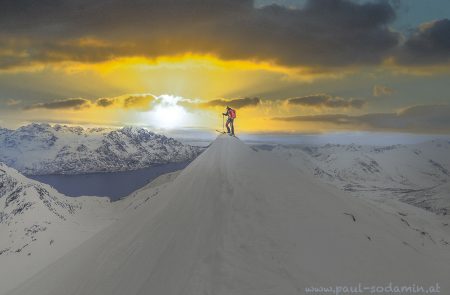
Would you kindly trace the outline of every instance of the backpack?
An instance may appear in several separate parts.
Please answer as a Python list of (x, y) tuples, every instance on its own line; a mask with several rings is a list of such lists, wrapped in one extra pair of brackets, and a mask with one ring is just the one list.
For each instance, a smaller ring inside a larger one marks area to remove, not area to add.
[(235, 119), (236, 117), (236, 111), (234, 109), (230, 109), (229, 112), (230, 118)]

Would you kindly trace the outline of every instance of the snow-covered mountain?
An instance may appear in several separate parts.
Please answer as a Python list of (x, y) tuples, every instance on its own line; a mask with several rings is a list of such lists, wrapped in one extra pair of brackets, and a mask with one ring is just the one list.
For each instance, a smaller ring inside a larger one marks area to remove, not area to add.
[(234, 137), (219, 136), (208, 149), (177, 175), (159, 180), (164, 184), (157, 190), (151, 185), (132, 196), (134, 205), (123, 207), (124, 212), (117, 221), (47, 267), (12, 291), (8, 295), (107, 295), (168, 294), (172, 295), (225, 294), (244, 295), (305, 294), (305, 287), (338, 286), (360, 283), (364, 286), (385, 286), (391, 282), (405, 286), (419, 283), (425, 286), (439, 284), (442, 290), (449, 290), (448, 274), (450, 270), (450, 233), (445, 218), (407, 204), (393, 201), (394, 206), (373, 203), (361, 198), (356, 198), (294, 167), (290, 163), (271, 153), (254, 151)]
[(436, 140), (424, 143), (409, 145), (378, 146), (364, 146), (352, 144), (346, 145), (333, 145), (329, 144), (320, 146), (306, 145), (292, 145), (262, 146), (256, 149), (268, 149), (289, 161), (300, 170), (314, 175), (324, 181), (332, 184), (356, 196), (394, 198), (439, 214), (450, 214), (450, 141)]
[(174, 172), (160, 176), (144, 187), (138, 190), (127, 197), (112, 203), (107, 198), (91, 197), (79, 197), (75, 198), (64, 196), (48, 185), (29, 179), (14, 169), (0, 162), (0, 295), (4, 294), (33, 275), (40, 270), (79, 245), (99, 231), (127, 214), (131, 214), (140, 207), (145, 205), (175, 178), (179, 172)]
[(0, 162), (0, 276), (3, 280), (0, 289), (0, 295), (9, 288), (22, 281), (67, 252), (113, 221), (109, 212), (110, 203), (108, 198), (99, 198), (91, 197), (73, 198), (64, 196), (49, 186), (27, 178), (15, 170)]
[(175, 139), (153, 133), (143, 128), (127, 127), (120, 129), (88, 128), (43, 124), (31, 124), (14, 130), (0, 129), (0, 161), (27, 175), (58, 174), (76, 174), (98, 172), (108, 172), (133, 170), (163, 163), (188, 161), (193, 159), (201, 152), (200, 148), (183, 144)]

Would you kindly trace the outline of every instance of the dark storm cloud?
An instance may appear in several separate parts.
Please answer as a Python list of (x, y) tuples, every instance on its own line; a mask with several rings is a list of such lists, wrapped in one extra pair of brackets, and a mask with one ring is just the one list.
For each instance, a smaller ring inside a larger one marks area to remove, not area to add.
[(353, 129), (388, 130), (415, 132), (450, 132), (450, 105), (445, 104), (441, 105), (424, 105), (412, 106), (395, 113), (373, 113), (353, 116), (344, 114), (310, 115), (302, 116), (282, 117), (272, 118), (275, 120), (293, 122), (314, 122), (328, 124), (340, 127), (345, 127)]
[(424, 64), (433, 64), (446, 63), (450, 61), (450, 19), (442, 19), (427, 24), (423, 24), (412, 36), (412, 37), (405, 42), (398, 55), (398, 61), (403, 64), (419, 65)]
[(89, 100), (82, 98), (67, 98), (69, 99), (64, 99), (52, 101), (48, 102), (38, 103), (28, 106), (25, 107), (26, 110), (37, 109), (79, 109), (85, 107), (89, 107), (91, 103)]
[[(4, 0), (0, 14), (0, 35), (6, 40), (1, 47), (25, 54), (14, 56), (1, 56), (0, 66), (5, 68), (29, 64), (35, 62), (50, 62), (69, 61), (92, 62), (107, 60), (115, 57), (141, 55), (151, 57), (189, 52), (215, 54), (224, 59), (246, 59), (271, 60), (279, 64), (290, 66), (313, 66), (332, 67), (380, 63), (398, 44), (400, 38), (398, 34), (389, 30), (388, 26), (396, 17), (394, 9), (388, 1), (358, 3), (347, 0), (309, 0), (302, 9), (293, 9), (276, 5), (254, 8), (252, 0), (100, 0), (95, 2), (86, 0)], [(106, 40), (105, 45), (68, 42), (85, 37)]]
[(287, 100), (288, 104), (294, 105), (309, 106), (317, 107), (336, 108), (362, 108), (366, 103), (366, 101), (361, 99), (346, 99), (339, 97), (334, 97), (327, 94), (320, 94), (316, 95), (313, 95), (295, 98), (291, 98)]
[(235, 108), (241, 108), (251, 106), (256, 106), (262, 102), (259, 98), (255, 97), (256, 98), (246, 98), (229, 100), (219, 99), (213, 100), (203, 104), (203, 106), (208, 107), (224, 106), (223, 107), (229, 106)]

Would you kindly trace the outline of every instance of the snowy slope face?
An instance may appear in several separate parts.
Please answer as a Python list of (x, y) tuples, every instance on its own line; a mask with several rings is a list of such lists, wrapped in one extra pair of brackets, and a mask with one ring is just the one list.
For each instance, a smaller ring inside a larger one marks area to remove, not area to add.
[(44, 267), (75, 247), (111, 222), (109, 211), (110, 204), (108, 198), (82, 197), (77, 199), (64, 196), (49, 186), (27, 178), (15, 170), (0, 162), (0, 278), (0, 295), (28, 278)]
[(19, 253), (31, 243), (37, 239), (39, 232), (45, 231), (52, 222), (67, 220), (68, 216), (73, 215), (81, 208), (81, 204), (74, 199), (62, 196), (56, 191), (48, 186), (28, 179), (21, 175), (16, 171), (0, 163), (0, 224), (4, 229), (8, 228), (8, 236), (2, 236), (0, 243), (0, 253), (3, 255), (7, 253)]
[(0, 161), (1, 161), (25, 174), (31, 175), (46, 174), (76, 174), (98, 172), (108, 172), (132, 170), (151, 166), (157, 164), (188, 161), (193, 159), (201, 152), (199, 148), (182, 144), (174, 139), (159, 135), (142, 128), (130, 127), (115, 130), (99, 128), (85, 129), (78, 127), (71, 127), (58, 125), (52, 126), (45, 124), (31, 124), (15, 130), (2, 129), (0, 133)]
[(272, 149), (273, 152), (286, 159), (303, 171), (312, 173), (324, 181), (332, 184), (357, 196), (394, 198), (439, 214), (450, 214), (450, 142), (440, 140), (414, 145), (399, 145), (379, 147), (374, 146), (348, 145), (335, 145), (313, 146), (305, 145), (277, 146)]
[[(211, 146), (171, 181), (162, 187), (155, 196), (155, 190), (148, 191), (149, 201), (131, 210), (110, 227), (106, 228), (14, 290), (7, 295), (121, 295), (168, 294), (172, 295), (227, 294), (240, 295), (303, 294), (306, 286), (328, 286), (358, 283), (373, 286), (384, 286), (392, 282), (398, 284), (420, 283), (428, 286), (438, 282), (443, 290), (449, 290), (448, 274), (450, 270), (450, 250), (448, 233), (433, 224), (417, 224), (410, 219), (408, 209), (401, 207), (402, 215), (382, 209), (321, 182), (309, 174), (300, 171), (273, 154), (254, 151), (234, 137), (220, 136)], [(420, 210), (428, 216), (438, 217), (433, 214)], [(145, 188), (138, 195), (145, 196)]]

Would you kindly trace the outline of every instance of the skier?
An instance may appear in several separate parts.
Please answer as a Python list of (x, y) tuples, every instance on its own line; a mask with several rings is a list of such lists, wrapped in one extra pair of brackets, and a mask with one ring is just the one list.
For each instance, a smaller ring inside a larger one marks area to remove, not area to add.
[[(236, 111), (228, 106), (226, 108), (226, 112), (221, 114), (224, 116), (227, 116), (226, 127), (229, 135), (234, 136), (234, 120), (236, 117)], [(230, 128), (230, 124), (231, 126), (231, 131)]]

